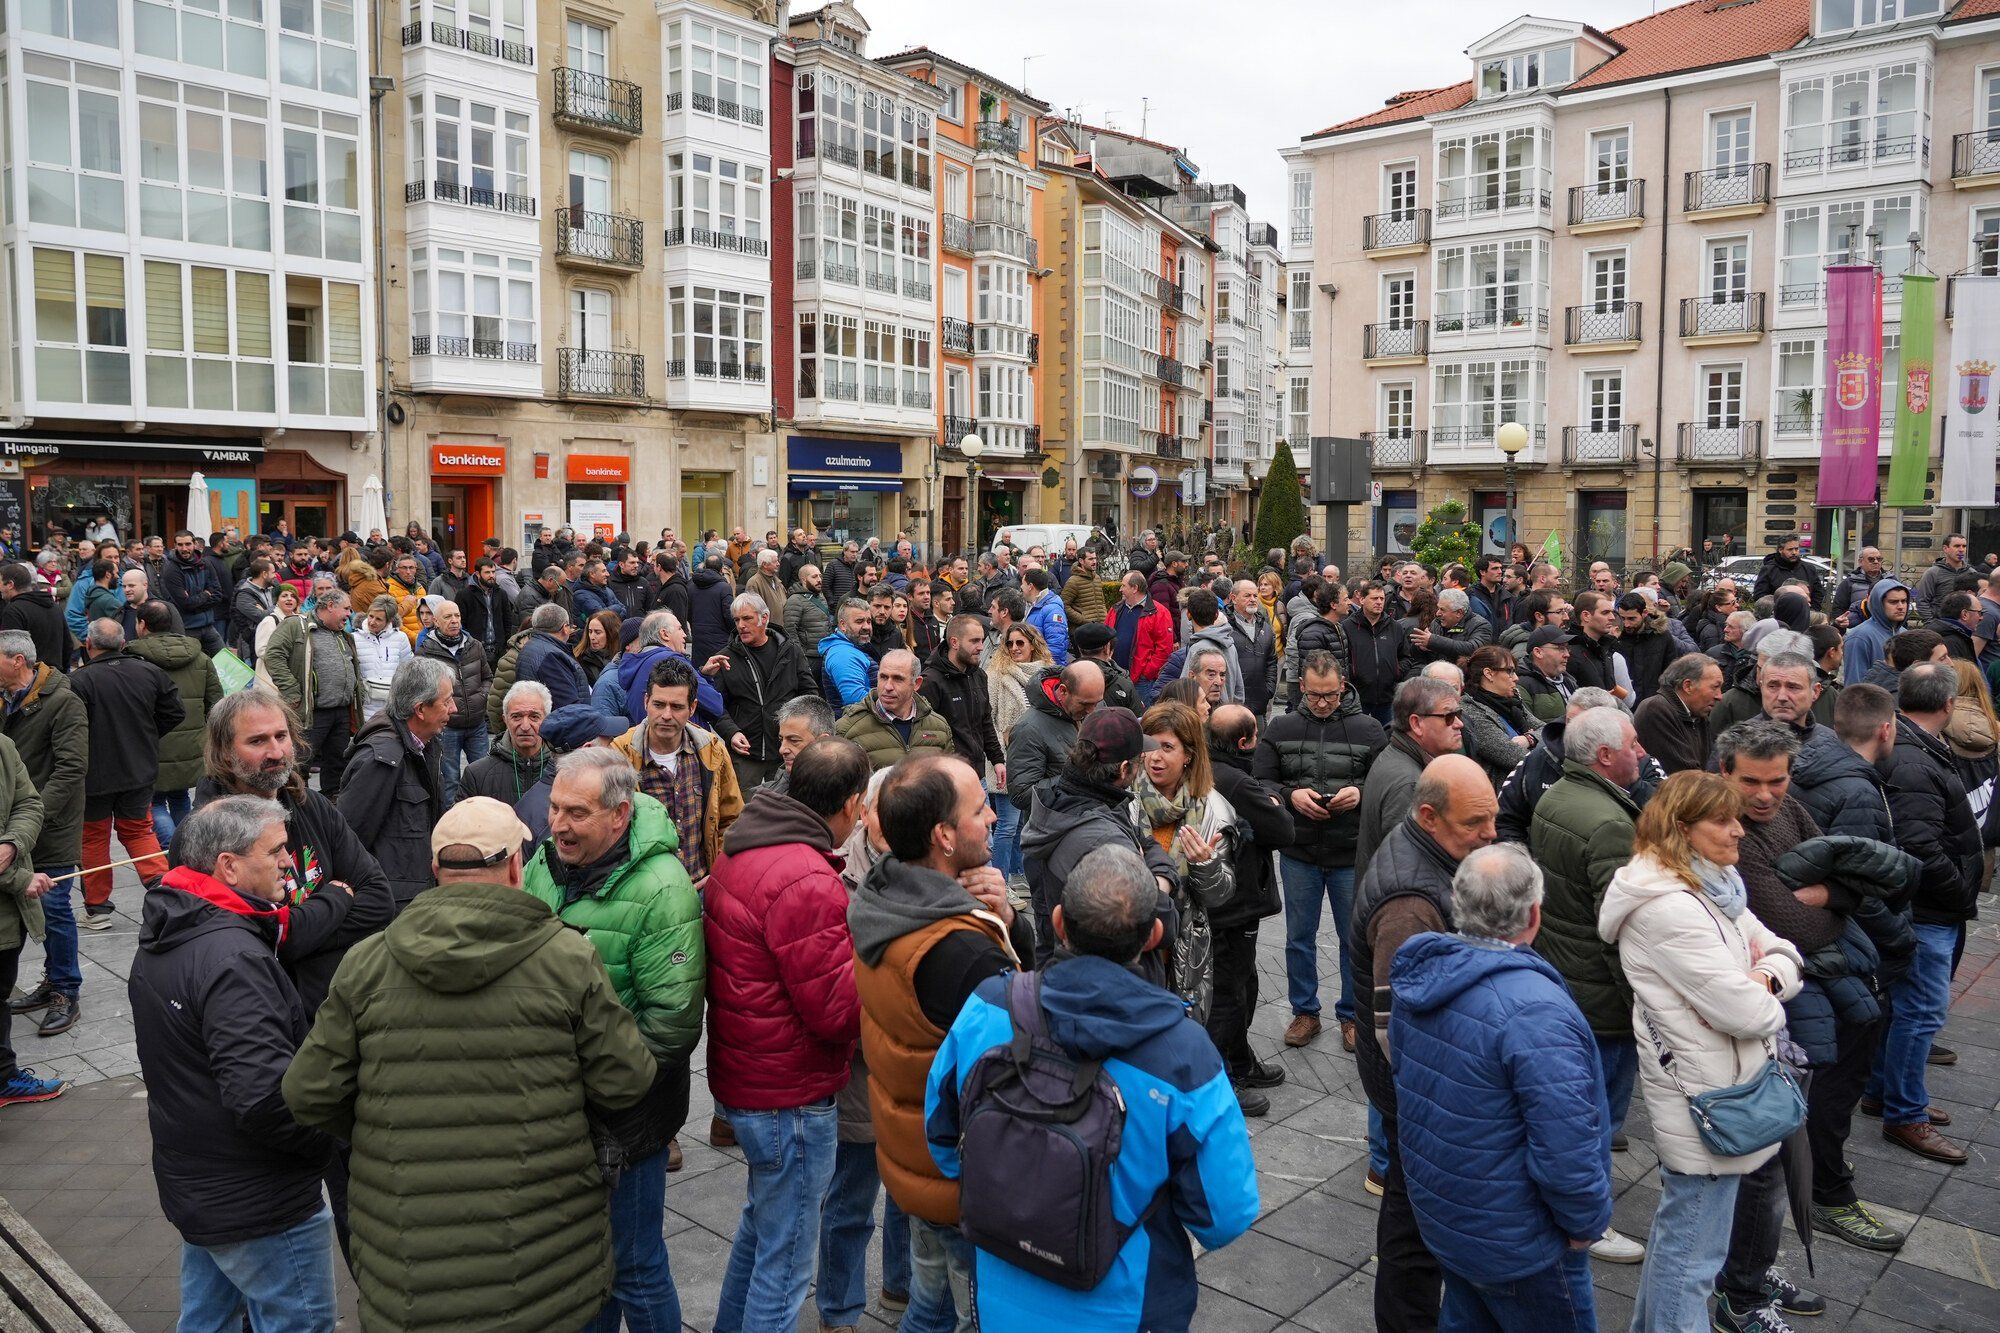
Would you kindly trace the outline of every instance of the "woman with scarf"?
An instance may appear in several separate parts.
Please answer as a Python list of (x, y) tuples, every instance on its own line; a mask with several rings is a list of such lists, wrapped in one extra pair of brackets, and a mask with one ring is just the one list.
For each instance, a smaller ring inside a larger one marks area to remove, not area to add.
[(1228, 901), (1235, 889), (1233, 861), (1236, 815), (1228, 801), (1215, 791), (1203, 724), (1194, 710), (1179, 702), (1158, 702), (1141, 719), (1142, 732), (1154, 746), (1143, 754), (1141, 772), (1133, 783), (1129, 815), (1140, 832), (1152, 837), (1174, 864), (1182, 880), (1171, 896), (1180, 921), (1171, 946), (1167, 983), (1189, 1006), (1189, 1017), (1205, 1025), (1213, 993), (1213, 941), (1208, 912)]
[[(260, 620), (254, 632), (254, 658), (261, 666), (266, 646), (275, 630), (284, 620), (301, 614), (301, 608), (305, 595), (289, 582), (278, 584), (274, 600), (274, 609)], [(268, 679), (268, 672), (260, 672), (263, 678)]]
[(1476, 650), (1462, 663), (1466, 684), (1462, 699), (1466, 752), (1481, 765), (1498, 791), (1520, 760), (1534, 744), (1537, 721), (1517, 691), (1519, 665), (1510, 650), (1490, 644)]
[(622, 620), (616, 611), (606, 609), (597, 611), (586, 618), (572, 652), (583, 669), (587, 681), (593, 686), (606, 669), (616, 662), (622, 647)]
[[(1710, 1328), (1709, 1296), (1718, 1289), (1714, 1328), (1748, 1329), (1774, 1281), (1771, 1272), (1739, 1273), (1732, 1254), (1731, 1233), (1780, 1225), (1786, 1198), (1774, 1144), (1742, 1156), (1718, 1156), (1699, 1135), (1688, 1097), (1748, 1082), (1761, 1072), (1786, 1021), (1782, 1003), (1800, 990), (1802, 961), (1796, 946), (1767, 929), (1747, 907), (1747, 890), (1736, 868), (1743, 831), (1741, 797), (1721, 776), (1692, 770), (1670, 776), (1639, 815), (1632, 859), (1613, 876), (1600, 909), (1599, 934), (1614, 945), (1634, 998), (1633, 1018), (1641, 1086), (1655, 1134), (1661, 1193), (1631, 1324), (1634, 1333), (1692, 1333)], [(1739, 1187), (1746, 1206), (1763, 1215), (1745, 1219), (1737, 1210)]]
[[(1039, 630), (1023, 623), (1010, 625), (991, 655), (986, 668), (995, 729), (1004, 751), (1014, 726), (1030, 707), (1028, 690), (1036, 688), (1043, 672), (1056, 665)], [(1011, 880), (1021, 877), (1024, 869), (1019, 839), (1021, 814), (990, 774), (986, 774), (997, 819), (990, 835), (994, 866)]]
[(1281, 644), (1285, 641), (1286, 619), (1283, 610), (1283, 577), (1276, 569), (1264, 569), (1256, 579), (1260, 609), (1273, 630), (1274, 642)]
[[(1996, 778), (2000, 778), (2000, 720), (1989, 700), (1980, 668), (1972, 662), (1954, 658), (1949, 661), (1958, 681), (1958, 691), (1941, 737), (1950, 748), (1976, 821), (1983, 830), (1991, 828), (1989, 814), (1996, 792)], [(1992, 873), (1994, 837), (1990, 831), (1987, 837), (1987, 874)]]

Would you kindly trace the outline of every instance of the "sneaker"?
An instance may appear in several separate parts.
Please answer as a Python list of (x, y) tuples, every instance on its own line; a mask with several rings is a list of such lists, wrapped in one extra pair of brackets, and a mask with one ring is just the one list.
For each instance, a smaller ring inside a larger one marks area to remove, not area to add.
[(713, 1148), (727, 1148), (736, 1147), (738, 1142), (733, 1128), (727, 1120), (715, 1114), (711, 1119), (709, 1142)]
[(1262, 1093), (1246, 1086), (1238, 1085), (1233, 1089), (1241, 1111), (1246, 1118), (1260, 1118), (1268, 1115), (1270, 1107), (1269, 1099)]
[(1367, 1170), (1364, 1182), (1364, 1188), (1368, 1194), (1382, 1198), (1385, 1194), (1385, 1182), (1383, 1176), (1371, 1165)]
[[(1952, 1122), (1951, 1115), (1938, 1106), (1926, 1106), (1926, 1115), (1932, 1125), (1939, 1127), (1949, 1126)], [(1880, 1119), (1883, 1113), (1883, 1104), (1880, 1100), (1864, 1098), (1859, 1102), (1859, 1111), (1865, 1116)]]
[(1815, 1231), (1833, 1236), (1857, 1247), (1878, 1252), (1893, 1252), (1899, 1250), (1907, 1240), (1907, 1234), (1885, 1225), (1870, 1212), (1866, 1205), (1858, 1202), (1839, 1207), (1826, 1207), (1814, 1204), (1812, 1208), (1811, 1225)]
[(37, 1031), (38, 1037), (45, 1038), (59, 1035), (74, 1026), (80, 1017), (80, 1001), (77, 997), (57, 995), (44, 1014)]
[(13, 1077), (0, 1087), (0, 1108), (14, 1104), (47, 1101), (60, 1096), (67, 1086), (61, 1079), (44, 1079), (35, 1075), (33, 1069), (19, 1068)]
[(1590, 1245), (1589, 1250), (1592, 1257), (1606, 1262), (1626, 1264), (1638, 1264), (1645, 1258), (1646, 1248), (1644, 1244), (1612, 1228), (1607, 1228), (1604, 1234)]
[(1932, 1124), (1920, 1121), (1908, 1124), (1884, 1125), (1882, 1133), (1885, 1139), (1919, 1156), (1953, 1166), (1965, 1164), (1969, 1157), (1965, 1149), (1940, 1135)]
[(1281, 1066), (1265, 1062), (1255, 1062), (1244, 1072), (1232, 1076), (1232, 1082), (1238, 1086), (1259, 1089), (1280, 1086), (1286, 1082), (1287, 1073)]
[(1955, 1066), (1958, 1062), (1958, 1055), (1955, 1050), (1943, 1046), (1934, 1042), (1931, 1047), (1927, 1057), (1927, 1064), (1935, 1066)]
[(885, 1287), (879, 1294), (879, 1303), (885, 1311), (899, 1312), (907, 1309), (909, 1302), (909, 1293), (905, 1291), (894, 1291)]
[(1715, 1333), (1792, 1333), (1791, 1328), (1775, 1304), (1766, 1304), (1740, 1311), (1725, 1297), (1717, 1296), (1711, 1326)]
[(1765, 1305), (1774, 1305), (1784, 1314), (1800, 1317), (1815, 1317), (1825, 1313), (1827, 1303), (1820, 1295), (1805, 1290), (1785, 1276), (1782, 1270), (1774, 1266), (1767, 1268), (1759, 1295)]
[(7, 1000), (7, 1012), (16, 1015), (31, 1013), (48, 1007), (55, 1000), (55, 993), (49, 981), (45, 979), (31, 991), (16, 994)]
[(1298, 1048), (1306, 1046), (1321, 1033), (1321, 1020), (1317, 1015), (1305, 1014), (1297, 1014), (1288, 1026), (1284, 1035), (1284, 1042), (1287, 1047)]
[(80, 928), (93, 931), (102, 931), (110, 929), (113, 924), (114, 911), (108, 905), (102, 908), (87, 907), (83, 915), (77, 918), (76, 923)]

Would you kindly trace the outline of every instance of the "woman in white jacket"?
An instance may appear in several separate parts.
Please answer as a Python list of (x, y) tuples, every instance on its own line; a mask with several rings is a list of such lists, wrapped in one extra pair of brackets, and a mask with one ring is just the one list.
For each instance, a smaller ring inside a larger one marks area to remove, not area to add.
[(1741, 802), (1733, 787), (1718, 775), (1691, 771), (1673, 774), (1646, 806), (1637, 823), (1633, 859), (1612, 878), (1600, 909), (1599, 934), (1618, 946), (1621, 964), (1632, 991), (1642, 1090), (1654, 1129), (1662, 1187), (1631, 1326), (1635, 1333), (1691, 1333), (1709, 1328), (1708, 1296), (1729, 1249), (1738, 1182), (1776, 1155), (1776, 1145), (1736, 1158), (1711, 1154), (1697, 1132), (1686, 1096), (1741, 1084), (1759, 1074), (1786, 1019), (1781, 1002), (1799, 990), (1802, 961), (1794, 945), (1770, 932), (1747, 908), (1745, 887), (1737, 871)]
[(413, 655), (410, 638), (404, 631), (396, 598), (384, 596), (376, 598), (369, 608), (362, 626), (352, 631), (362, 678), (364, 720), (373, 718), (387, 702), (390, 683), (398, 666)]

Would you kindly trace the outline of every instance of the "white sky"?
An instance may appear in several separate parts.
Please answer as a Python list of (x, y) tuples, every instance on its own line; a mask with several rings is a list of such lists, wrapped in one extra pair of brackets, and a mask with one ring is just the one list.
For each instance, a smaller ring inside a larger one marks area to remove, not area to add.
[(1094, 124), (1145, 135), (1184, 148), (1208, 180), (1234, 183), (1245, 189), (1253, 219), (1282, 226), (1284, 167), (1275, 152), (1311, 132), (1379, 107), (1394, 91), (1447, 84), (1471, 76), (1464, 48), (1525, 12), (1610, 27), (1654, 11), (1654, 0), (1542, 0), (1531, 10), (1525, 0), (1235, 0), (1008, 0), (1004, 3), (942, 3), (938, 0), (854, 0), (871, 27), (870, 54), (879, 56), (922, 44), (1020, 87), (1027, 56), (1026, 90), (1062, 114), (1072, 107)]

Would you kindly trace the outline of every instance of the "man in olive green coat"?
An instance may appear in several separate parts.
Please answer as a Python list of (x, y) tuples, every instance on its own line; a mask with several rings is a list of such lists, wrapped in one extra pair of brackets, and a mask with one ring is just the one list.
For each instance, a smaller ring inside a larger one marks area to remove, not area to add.
[(374, 1333), (460, 1328), (527, 1333), (574, 1333), (593, 1320), (611, 1286), (612, 1258), (605, 1190), (586, 1118), (586, 1107), (618, 1110), (636, 1103), (654, 1082), (656, 1064), (595, 950), (522, 888), (524, 827), (505, 804), (474, 796), (443, 815), (431, 838), (437, 886), (420, 895), (386, 931), (355, 946), (338, 970), (312, 1031), (285, 1074), (282, 1092), (296, 1120), (352, 1142), (349, 1205), (362, 1324)]
[[(18, 972), (19, 957), (27, 939), (44, 935), (43, 915), (39, 900), (48, 892), (49, 880), (35, 871), (30, 853), (42, 829), (43, 807), (12, 742), (0, 736), (0, 996), (10, 995)], [(0, 1108), (16, 1103), (47, 1100), (62, 1093), (62, 1080), (37, 1078), (32, 1070), (18, 1067), (11, 1042), (11, 1015), (0, 1007)]]
[(0, 692), (5, 698), (4, 720), (0, 720), (0, 733), (14, 743), (30, 782), (41, 798), (43, 823), (31, 853), (36, 870), (52, 876), (52, 886), (41, 904), (47, 925), (42, 982), (20, 997), (6, 1001), (11, 1014), (24, 1015), (41, 1011), (38, 1034), (48, 1038), (72, 1028), (79, 1019), (82, 979), (73, 895), (78, 888), (85, 782), (89, 752), (89, 712), (62, 672), (37, 660), (33, 638), (21, 630), (0, 631)]
[[(617, 749), (588, 746), (560, 759), (549, 799), (549, 837), (525, 869), (525, 888), (596, 945), (619, 995), (659, 1064), (659, 1075), (644, 1099), (602, 1125), (628, 1163), (611, 1198), (615, 1274), (606, 1321), (615, 1325), (620, 1313), (633, 1328), (677, 1328), (681, 1317), (661, 1225), (669, 1141), (686, 1120), (690, 1084), (689, 1059), (702, 1030), (706, 959), (700, 903), (677, 853), (678, 835), (663, 803), (637, 789), (638, 773)], [(675, 771), (682, 781), (699, 781), (683, 763)]]
[(223, 691), (211, 656), (202, 650), (201, 640), (190, 634), (172, 632), (172, 612), (165, 602), (154, 600), (141, 605), (136, 616), (137, 637), (128, 645), (129, 652), (160, 667), (174, 681), (184, 708), (183, 720), (159, 741), (159, 771), (153, 801), (153, 826), (162, 846), (170, 844), (176, 824), (186, 818), (191, 808), (191, 789), (205, 775), (203, 748), (208, 710), (221, 701)]
[(868, 755), (873, 771), (885, 770), (906, 757), (925, 754), (947, 756), (956, 752), (950, 725), (919, 692), (922, 682), (921, 665), (913, 651), (895, 649), (883, 656), (877, 673), (876, 687), (844, 712), (836, 725), (836, 734), (860, 745)]

